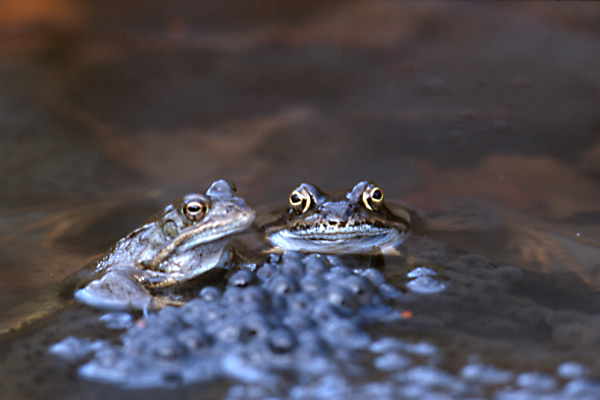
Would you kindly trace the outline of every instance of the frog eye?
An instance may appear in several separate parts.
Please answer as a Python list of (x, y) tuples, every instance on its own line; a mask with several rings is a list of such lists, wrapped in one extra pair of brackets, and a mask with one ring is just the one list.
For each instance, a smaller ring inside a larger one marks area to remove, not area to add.
[(362, 197), (363, 203), (366, 208), (371, 211), (378, 211), (383, 203), (383, 199), (384, 197), (383, 193), (381, 189), (373, 185), (369, 185), (363, 193)]
[(199, 199), (193, 199), (186, 202), (183, 207), (183, 211), (186, 218), (191, 221), (199, 221), (205, 216), (207, 208), (207, 204), (203, 200), (198, 198)]
[(296, 213), (299, 214), (306, 212), (309, 208), (311, 204), (311, 197), (305, 189), (301, 188), (293, 191), (290, 196), (289, 201), (291, 206)]

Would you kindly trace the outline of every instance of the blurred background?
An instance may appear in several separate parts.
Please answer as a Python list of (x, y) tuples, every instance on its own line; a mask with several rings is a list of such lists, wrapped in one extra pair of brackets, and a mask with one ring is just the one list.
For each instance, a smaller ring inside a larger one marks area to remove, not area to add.
[(72, 271), (138, 225), (165, 203), (185, 193), (205, 190), (214, 179), (227, 178), (253, 206), (284, 204), (290, 191), (301, 182), (310, 182), (326, 190), (347, 190), (360, 180), (373, 180), (385, 190), (387, 197), (406, 201), (426, 213), (442, 211), (456, 199), (484, 204), (498, 214), (532, 217), (549, 222), (578, 223), (578, 240), (593, 240), (583, 229), (594, 230), (599, 221), (600, 131), (600, 10), (581, 3), (291, 2), (267, 1), (239, 2), (32, 0), (1, 0), (0, 5), (0, 286), (0, 305), (14, 304)]
[(512, 212), (546, 221), (578, 222), (593, 230), (599, 221), (600, 131), (600, 10), (581, 3), (291, 2), (267, 1), (239, 2), (32, 0), (1, 0), (0, 5), (0, 279), (3, 306), (16, 303), (73, 270), (139, 224), (165, 203), (185, 193), (205, 190), (217, 178), (229, 179), (253, 206), (284, 204), (290, 191), (301, 182), (310, 182), (326, 190), (347, 190), (360, 180), (372, 180), (384, 189), (387, 197), (407, 201), (424, 212), (442, 211), (457, 198), (484, 205), (503, 215)]

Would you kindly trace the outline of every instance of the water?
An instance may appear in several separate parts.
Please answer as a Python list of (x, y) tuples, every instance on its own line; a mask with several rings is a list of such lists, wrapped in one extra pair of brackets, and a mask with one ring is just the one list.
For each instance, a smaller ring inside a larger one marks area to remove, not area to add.
[[(118, 334), (97, 320), (102, 313), (80, 308), (0, 346), (2, 392), (12, 399), (55, 398), (147, 398), (176, 395), (182, 398), (315, 397), (323, 396), (387, 398), (435, 396), (515, 398), (539, 393), (583, 398), (596, 390), (598, 343), (598, 206), (600, 197), (598, 151), (599, 46), (596, 10), (585, 5), (543, 4), (342, 3), (314, 4), (272, 3), (182, 4), (131, 2), (124, 8), (111, 1), (93, 2), (70, 0), (26, 11), (10, 1), (0, 6), (0, 188), (0, 314), (30, 298), (84, 264), (172, 199), (191, 191), (203, 191), (217, 178), (234, 181), (241, 196), (258, 209), (284, 204), (290, 191), (304, 180), (327, 190), (347, 190), (363, 179), (375, 181), (389, 198), (407, 202), (427, 216), (420, 234), (429, 239), (406, 244), (412, 264), (426, 262), (429, 269), (415, 271), (399, 261), (382, 271), (390, 294), (399, 289), (405, 296), (392, 304), (414, 317), (363, 326), (373, 343), (350, 360), (357, 368), (336, 375), (328, 373), (275, 387), (245, 382), (229, 374), (171, 389), (125, 391), (112, 384), (89, 382), (76, 376), (77, 368), (45, 355), (49, 346), (68, 336), (92, 336), (117, 343)], [(438, 388), (452, 379), (453, 387)]]

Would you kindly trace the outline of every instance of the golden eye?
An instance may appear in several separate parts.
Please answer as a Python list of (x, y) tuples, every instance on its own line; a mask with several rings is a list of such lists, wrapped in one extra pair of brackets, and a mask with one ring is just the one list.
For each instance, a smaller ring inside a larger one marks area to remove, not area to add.
[(311, 204), (311, 198), (305, 189), (298, 189), (293, 191), (289, 198), (290, 204), (295, 212), (299, 214), (306, 212), (309, 208)]
[(383, 202), (384, 195), (381, 189), (373, 185), (369, 185), (363, 193), (362, 197), (363, 203), (366, 208), (371, 211), (375, 211), (379, 210)]
[(183, 208), (184, 214), (188, 220), (193, 221), (199, 221), (205, 216), (206, 212), (206, 205), (200, 198), (195, 200), (191, 200), (185, 203)]

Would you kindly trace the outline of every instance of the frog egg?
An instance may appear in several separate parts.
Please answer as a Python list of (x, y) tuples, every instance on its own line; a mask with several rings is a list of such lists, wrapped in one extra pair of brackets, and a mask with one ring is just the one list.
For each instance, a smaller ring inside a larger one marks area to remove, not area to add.
[(280, 272), (285, 275), (295, 277), (299, 277), (304, 275), (305, 269), (304, 265), (300, 259), (293, 259), (291, 260), (285, 259), (283, 263), (280, 268)]
[(324, 276), (326, 280), (335, 282), (347, 276), (350, 276), (352, 273), (351, 269), (345, 266), (333, 266)]
[(47, 353), (60, 358), (65, 361), (74, 362), (81, 360), (94, 352), (94, 347), (91, 340), (87, 339), (82, 339), (70, 336), (61, 341), (50, 346)]
[(327, 255), (326, 258), (330, 265), (330, 267), (341, 266), (345, 266), (344, 260), (338, 256), (334, 255)]
[(293, 260), (297, 261), (301, 261), (304, 257), (303, 254), (297, 251), (289, 250), (290, 251), (286, 251), (282, 254), (281, 259), (282, 263)]
[(255, 312), (244, 317), (242, 321), (243, 329), (243, 336), (244, 340), (254, 340), (267, 338), (270, 334), (273, 329), (273, 324), (269, 321), (268, 316), (262, 313)]
[(320, 299), (313, 305), (312, 315), (311, 315), (313, 319), (317, 324), (322, 325), (332, 320), (340, 318), (340, 314), (336, 307), (333, 306), (329, 301)]
[(268, 263), (258, 268), (258, 269), (256, 273), (257, 277), (263, 282), (268, 281), (275, 276), (279, 274), (279, 270), (278, 266), (273, 264)]
[(518, 375), (515, 382), (517, 386), (522, 388), (526, 388), (535, 392), (543, 392), (550, 391), (556, 388), (557, 384), (556, 379), (549, 375), (536, 372), (525, 372)]
[(378, 286), (385, 283), (386, 282), (386, 278), (384, 276), (381, 272), (377, 270), (372, 268), (368, 268), (361, 272), (360, 271), (360, 276), (361, 276), (367, 279), (376, 286)]
[(399, 351), (405, 348), (407, 344), (405, 342), (393, 337), (385, 337), (375, 341), (370, 345), (369, 350), (374, 353), (380, 354), (384, 354), (390, 352)]
[(378, 291), (382, 298), (388, 301), (392, 301), (400, 298), (403, 296), (402, 292), (401, 292), (396, 288), (394, 286), (387, 283), (384, 283), (380, 285), (379, 284)]
[(470, 382), (478, 383), (484, 385), (499, 385), (506, 384), (512, 381), (514, 376), (512, 372), (491, 366), (480, 364), (468, 364), (461, 369), (460, 374), (462, 378)]
[(316, 295), (322, 292), (326, 288), (328, 284), (326, 280), (319, 275), (313, 274), (307, 274), (301, 278), (300, 282), (300, 286), (303, 292)]
[(194, 307), (188, 315), (187, 313), (184, 317), (191, 325), (196, 324), (200, 322), (204, 323), (209, 324), (215, 321), (218, 321), (226, 317), (227, 313), (227, 309), (220, 304), (215, 302), (216, 303), (204, 303), (197, 307)]
[(321, 274), (326, 273), (329, 269), (329, 262), (325, 256), (318, 254), (310, 254), (303, 259), (305, 266), (306, 272), (310, 274)]
[(295, 332), (299, 332), (313, 329), (315, 326), (315, 324), (308, 316), (296, 313), (292, 313), (283, 317), (282, 323), (290, 329)]
[(361, 305), (369, 303), (373, 297), (375, 290), (372, 284), (368, 279), (355, 275), (350, 275), (342, 280), (341, 285), (349, 290), (355, 297)]
[(298, 313), (303, 314), (308, 312), (311, 310), (314, 299), (309, 295), (305, 293), (300, 292), (298, 293), (294, 293), (289, 296), (286, 296), (287, 310), (288, 308), (289, 313)]
[(404, 369), (411, 365), (413, 362), (411, 358), (401, 354), (397, 352), (390, 352), (379, 356), (374, 360), (374, 367), (380, 370), (385, 371), (393, 371), (397, 370)]
[(228, 285), (238, 287), (244, 287), (248, 286), (254, 282), (256, 277), (254, 273), (248, 270), (239, 270), (230, 277), (228, 281)]
[(587, 376), (589, 371), (584, 365), (578, 362), (574, 361), (570, 361), (560, 364), (557, 368), (557, 375), (562, 378), (567, 379), (572, 379), (581, 378)]
[(416, 356), (425, 357), (431, 358), (440, 353), (438, 347), (430, 343), (426, 342), (417, 342), (415, 343), (406, 343), (404, 346), (404, 351), (409, 354)]
[(193, 328), (189, 328), (182, 331), (177, 334), (177, 341), (183, 345), (189, 351), (196, 351), (208, 348), (212, 344), (212, 340), (211, 336), (204, 332), (198, 329)]
[(585, 379), (574, 379), (563, 386), (562, 390), (562, 394), (565, 398), (584, 399), (596, 399), (600, 390), (600, 384), (596, 381)]
[(126, 328), (132, 325), (132, 315), (127, 312), (111, 312), (101, 316), (100, 319), (105, 325), (109, 329), (121, 330)]
[(202, 289), (199, 294), (200, 298), (206, 302), (212, 302), (216, 301), (221, 298), (222, 293), (221, 290), (215, 287), (211, 286), (207, 286)]
[(288, 330), (284, 328), (279, 328), (270, 332), (268, 339), (268, 346), (271, 351), (276, 354), (283, 354), (291, 352), (296, 348), (297, 342), (295, 336)]
[(227, 343), (232, 343), (241, 341), (243, 332), (243, 327), (240, 321), (236, 320), (232, 318), (228, 318), (228, 319), (217, 325), (213, 328), (217, 328), (213, 334), (220, 341)]
[(205, 315), (204, 311), (208, 304), (209, 304), (198, 298), (196, 298), (181, 307), (180, 311), (182, 315), (182, 319), (187, 325), (194, 326), (202, 326), (202, 319)]
[(287, 276), (279, 275), (273, 277), (268, 283), (268, 287), (271, 292), (278, 295), (282, 295), (292, 293), (298, 291), (298, 284), (296, 280)]
[(258, 307), (268, 307), (270, 303), (270, 296), (268, 292), (264, 289), (260, 287), (256, 286), (253, 286), (246, 288), (242, 291), (242, 295), (244, 303), (247, 304), (249, 303), (254, 304)]
[(308, 359), (321, 357), (332, 353), (325, 343), (321, 335), (315, 330), (307, 330), (302, 332), (297, 333), (296, 338), (299, 348), (297, 354), (299, 358), (304, 360)]
[(244, 303), (244, 290), (241, 288), (233, 286), (229, 286), (225, 290), (221, 299), (221, 303), (230, 307), (233, 306), (238, 306)]
[(179, 307), (167, 306), (158, 311), (158, 313), (154, 315), (151, 314), (146, 320), (163, 327), (166, 331), (173, 331), (180, 330), (184, 326), (185, 322), (182, 318), (183, 316), (180, 312)]
[(324, 325), (322, 333), (324, 337), (334, 348), (351, 349), (367, 349), (372, 341), (370, 337), (367, 333), (360, 329), (358, 325), (348, 319), (332, 319)]
[(421, 386), (425, 386), (429, 388), (447, 388), (453, 385), (456, 381), (456, 377), (446, 372), (432, 366), (416, 366), (407, 371), (406, 372), (406, 380), (410, 382), (414, 382)]
[(351, 314), (353, 310), (357, 309), (359, 303), (355, 295), (351, 291), (344, 287), (340, 285), (332, 285), (327, 289), (326, 298), (340, 313), (345, 314)]
[(412, 280), (405, 285), (413, 292), (423, 294), (427, 294), (438, 293), (446, 289), (446, 285), (440, 282), (436, 278), (429, 276), (423, 276)]
[(170, 336), (166, 336), (161, 338), (160, 338), (153, 343), (152, 348), (152, 353), (161, 359), (168, 360), (174, 360), (181, 357), (186, 354), (186, 349), (174, 338)]

